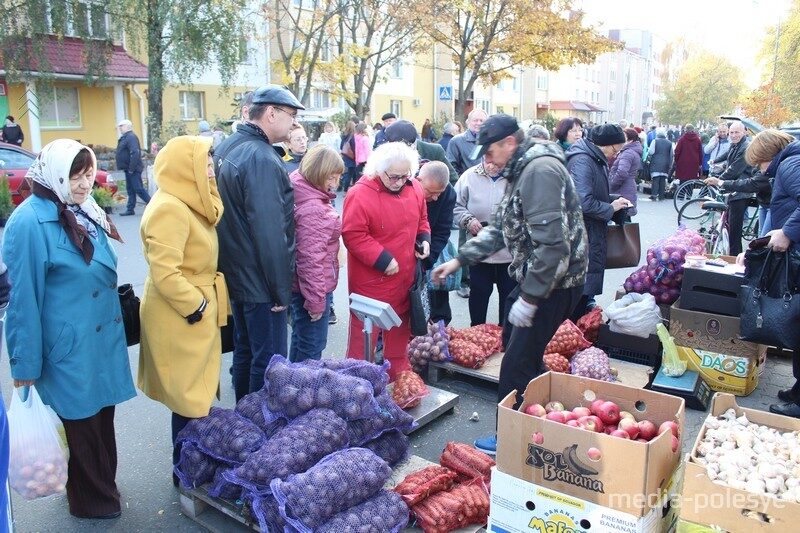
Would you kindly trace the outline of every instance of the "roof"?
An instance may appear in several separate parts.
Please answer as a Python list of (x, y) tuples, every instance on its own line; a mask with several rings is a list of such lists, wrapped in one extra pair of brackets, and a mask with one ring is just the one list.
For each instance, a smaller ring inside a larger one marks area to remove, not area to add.
[(550, 110), (557, 110), (582, 111), (589, 112), (603, 112), (606, 110), (591, 104), (580, 101), (550, 101)]
[[(53, 36), (48, 36), (44, 44), (44, 54), (49, 64), (48, 73), (66, 76), (86, 76), (88, 72), (86, 57), (86, 44), (83, 39), (72, 37), (65, 37), (60, 40)], [(148, 67), (130, 56), (121, 45), (108, 43), (110, 51), (105, 69), (106, 77), (140, 81), (148, 81)], [(20, 70), (32, 72), (37, 72), (39, 67), (37, 59), (32, 59), (30, 64)], [(0, 70), (4, 70), (2, 56), (0, 56)]]

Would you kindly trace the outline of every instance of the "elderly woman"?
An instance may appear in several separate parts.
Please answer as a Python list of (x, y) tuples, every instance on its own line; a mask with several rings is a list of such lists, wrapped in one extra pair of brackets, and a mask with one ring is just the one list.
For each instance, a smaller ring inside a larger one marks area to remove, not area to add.
[(594, 296), (602, 293), (606, 260), (606, 244), (607, 227), (615, 212), (632, 206), (631, 202), (622, 196), (612, 202), (610, 198), (608, 176), (608, 159), (618, 155), (627, 139), (623, 131), (617, 124), (605, 124), (591, 129), (591, 139), (581, 138), (566, 152), (567, 168), (571, 175), (580, 198), (589, 245), (589, 262), (583, 297), (578, 303), (573, 315), (575, 321), (593, 307)]
[(290, 175), (295, 195), (294, 217), (296, 232), (296, 266), (291, 303), (292, 329), (289, 359), (294, 362), (310, 359), (320, 359), (327, 342), (329, 319), (332, 306), (332, 296), (338, 282), (339, 263), (338, 256), (342, 225), (340, 216), (331, 203), (336, 197), (335, 191), (345, 167), (338, 152), (325, 145), (317, 145), (308, 152), (301, 163), (299, 169)]
[[(381, 144), (371, 155), (366, 165), (363, 177), (353, 186), (344, 203), (342, 235), (348, 254), (348, 291), (382, 301), (391, 305), (403, 322), (400, 326), (383, 332), (384, 357), (392, 364), (388, 374), (393, 381), (398, 372), (409, 368), (406, 349), (410, 336), (409, 313), (409, 290), (414, 282), (417, 260), (428, 256), (430, 248), (430, 230), (422, 185), (413, 177), (417, 172), (419, 164), (417, 152), (399, 141)], [(363, 324), (351, 312), (347, 356), (355, 358), (364, 358)]]
[[(218, 245), (216, 227), (223, 213), (223, 205), (217, 188), (213, 162), (210, 156), (211, 139), (202, 137), (183, 136), (171, 139), (159, 153), (155, 161), (155, 175), (159, 188), (143, 214), (140, 229), (145, 259), (149, 267), (140, 309), (142, 331), (137, 385), (149, 397), (164, 404), (173, 412), (171, 421), (173, 444), (178, 433), (191, 419), (206, 416), (219, 389), (221, 358), (220, 327), (226, 324), (229, 310), (229, 301), (223, 276), (217, 270)], [(173, 462), (177, 461), (180, 449), (173, 447)]]
[(115, 405), (135, 396), (129, 363), (117, 287), (117, 257), (108, 237), (119, 240), (117, 230), (91, 196), (97, 166), (94, 152), (73, 140), (59, 139), (46, 145), (28, 171), (27, 177), (32, 179), (32, 195), (14, 211), (5, 229), (3, 253), (13, 285), (6, 323), (11, 373), (16, 387), (34, 385), (43, 401), (55, 411), (63, 421), (70, 453), (68, 468), (67, 496), (70, 514), (82, 518), (114, 518), (120, 515), (120, 496), (115, 483), (117, 456), (114, 428)]
[(609, 194), (618, 194), (629, 200), (633, 206), (626, 211), (626, 216), (630, 217), (636, 214), (637, 197), (636, 180), (639, 171), (642, 167), (642, 156), (643, 148), (637, 131), (631, 127), (624, 130), (626, 141), (619, 154), (614, 161), (609, 172)]
[(560, 120), (554, 131), (554, 136), (561, 148), (565, 151), (583, 137), (583, 130), (584, 126), (582, 121), (576, 117), (568, 117)]

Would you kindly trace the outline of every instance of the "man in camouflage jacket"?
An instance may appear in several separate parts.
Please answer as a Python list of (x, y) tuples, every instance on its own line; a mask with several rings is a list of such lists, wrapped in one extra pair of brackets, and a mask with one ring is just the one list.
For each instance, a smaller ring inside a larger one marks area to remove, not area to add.
[[(529, 381), (545, 371), (543, 360), (544, 349), (561, 323), (568, 318), (581, 296), (587, 269), (587, 239), (579, 199), (571, 178), (565, 167), (563, 153), (554, 142), (526, 140), (514, 117), (500, 114), (489, 118), (481, 128), (478, 140), (480, 155), (502, 169), (510, 184), (491, 224), (460, 248), (457, 258), (441, 266), (434, 272), (434, 276), (443, 276), (463, 265), (474, 264), (506, 246), (513, 255), (508, 274), (520, 284), (509, 296), (506, 306), (510, 311), (503, 332), (505, 351), (499, 376), (498, 399), (502, 400), (513, 390), (517, 390), (518, 403)], [(485, 451), (492, 453), (491, 438), (476, 440), (476, 446)]]

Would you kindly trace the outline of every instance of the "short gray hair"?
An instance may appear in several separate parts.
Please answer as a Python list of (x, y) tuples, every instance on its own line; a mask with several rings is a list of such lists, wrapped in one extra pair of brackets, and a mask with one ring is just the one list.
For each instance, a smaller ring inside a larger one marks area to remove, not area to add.
[(540, 124), (534, 124), (529, 127), (527, 134), (527, 137), (537, 139), (550, 140), (550, 135), (546, 127)]
[(455, 123), (451, 122), (447, 122), (443, 127), (443, 130), (444, 134), (456, 135), (455, 134), (457, 126)]
[(406, 163), (409, 167), (410, 174), (414, 176), (419, 168), (419, 157), (417, 151), (402, 142), (390, 142), (379, 145), (369, 156), (364, 168), (364, 175), (372, 179), (384, 172), (393, 164), (399, 162)]
[(439, 186), (446, 187), (449, 182), (449, 178), (450, 174), (448, 166), (443, 161), (429, 161), (420, 168), (419, 176), (422, 180), (424, 172), (424, 178), (431, 180)]
[(666, 137), (667, 133), (667, 129), (664, 127), (657, 127), (656, 130), (656, 136), (659, 137)]

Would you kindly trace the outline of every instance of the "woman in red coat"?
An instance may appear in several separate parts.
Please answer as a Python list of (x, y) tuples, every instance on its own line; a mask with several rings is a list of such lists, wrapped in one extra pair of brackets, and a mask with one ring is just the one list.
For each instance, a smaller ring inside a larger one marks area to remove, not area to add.
[(684, 181), (698, 178), (702, 167), (703, 151), (702, 142), (698, 134), (695, 132), (692, 124), (685, 125), (685, 133), (681, 136), (676, 145), (674, 155), (674, 174), (680, 181)]
[[(430, 244), (430, 231), (423, 191), (418, 181), (413, 178), (418, 169), (418, 156), (416, 151), (402, 143), (395, 142), (382, 144), (369, 156), (361, 179), (351, 187), (344, 203), (342, 222), (342, 236), (348, 252), (348, 293), (355, 293), (382, 301), (391, 305), (403, 322), (400, 326), (383, 332), (384, 356), (391, 364), (389, 374), (392, 381), (399, 372), (410, 368), (406, 353), (407, 345), (410, 339), (409, 312), (409, 291), (414, 281), (416, 261), (428, 256)], [(364, 354), (363, 323), (351, 313), (347, 357), (362, 359)], [(415, 243), (420, 243), (422, 254), (415, 251)]]

